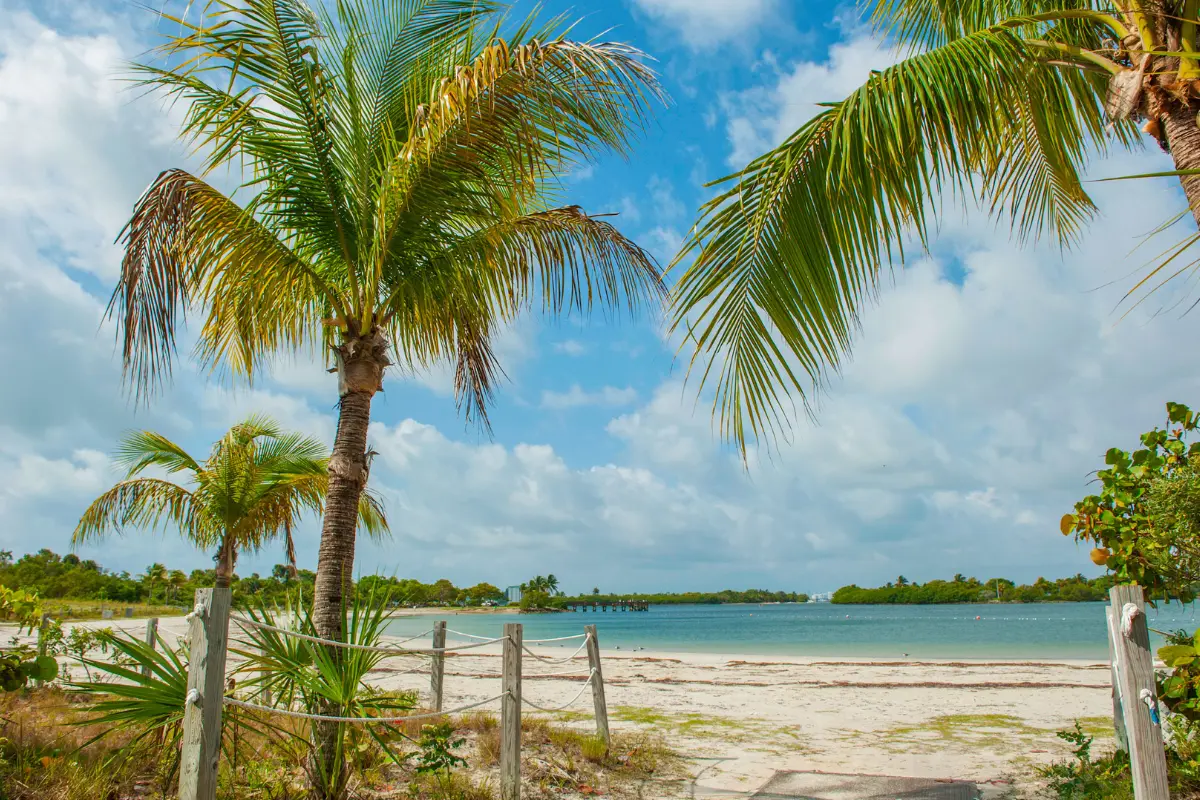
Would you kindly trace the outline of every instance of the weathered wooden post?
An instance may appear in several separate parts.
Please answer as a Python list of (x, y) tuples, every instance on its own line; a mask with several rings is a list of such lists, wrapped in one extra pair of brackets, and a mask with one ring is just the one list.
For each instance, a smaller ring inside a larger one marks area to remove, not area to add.
[(1143, 589), (1135, 585), (1119, 585), (1111, 588), (1110, 595), (1116, 634), (1113, 639), (1121, 704), (1128, 740), (1135, 798), (1139, 800), (1169, 800), (1169, 787), (1163, 739), (1158, 710), (1153, 668), (1153, 656), (1150, 650)]
[(1128, 739), (1122, 707), (1122, 701), (1116, 657), (1116, 639), (1119, 635), (1119, 620), (1116, 616), (1113, 605), (1105, 607), (1110, 655), (1110, 669), (1112, 688), (1113, 715), (1116, 744), (1118, 750), (1128, 751)]
[(501, 741), (500, 764), (501, 800), (521, 800), (521, 689), (523, 626), (519, 623), (505, 623), (504, 630), (502, 681), (503, 692), (501, 712)]
[(610, 737), (605, 694), (601, 666), (600, 649), (595, 625), (586, 625), (585, 630), (587, 637), (586, 648), (591, 672), (590, 676), (597, 732), (598, 736), (602, 738), (607, 746), (610, 742)]
[(190, 653), (187, 700), (184, 713), (179, 792), (179, 800), (215, 800), (221, 739), (221, 731), (231, 592), (229, 587), (197, 590), (196, 603), (189, 624), (189, 641)]
[(434, 624), (432, 646), (434, 650), (431, 666), (431, 709), (441, 712), (443, 703), (443, 685), (445, 658), (444, 650), (446, 643), (446, 621), (436, 621)]
[[(37, 655), (39, 659), (47, 655), (47, 646), (48, 630), (50, 615), (47, 611), (41, 615), (37, 635)], [(35, 681), (36, 687), (40, 688), (45, 684), (40, 678)]]
[[(151, 650), (156, 650), (158, 622), (158, 618), (151, 618), (147, 620), (145, 638), (145, 642)], [(149, 676), (151, 671), (148, 662), (141, 667), (141, 674), (144, 676)]]

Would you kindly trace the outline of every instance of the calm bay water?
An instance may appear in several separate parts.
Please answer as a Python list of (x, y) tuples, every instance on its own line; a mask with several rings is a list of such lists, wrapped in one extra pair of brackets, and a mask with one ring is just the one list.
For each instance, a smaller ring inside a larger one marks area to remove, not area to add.
[[(541, 615), (497, 614), (457, 614), (447, 608), (446, 617), (450, 629), (479, 636), (499, 636), (505, 621), (523, 622), (526, 640), (579, 634), (584, 624), (597, 624), (602, 648), (764, 655), (942, 658), (982, 659), (1059, 658), (1108, 659), (1104, 603), (1062, 603), (1058, 604), (909, 606), (850, 606), (825, 604), (652, 606), (649, 612), (573, 612)], [(1173, 604), (1147, 610), (1150, 628), (1194, 631), (1200, 624), (1196, 607)], [(394, 618), (388, 627), (391, 635), (412, 636), (428, 629), (436, 616)], [(1152, 633), (1153, 647), (1161, 645), (1161, 638)]]

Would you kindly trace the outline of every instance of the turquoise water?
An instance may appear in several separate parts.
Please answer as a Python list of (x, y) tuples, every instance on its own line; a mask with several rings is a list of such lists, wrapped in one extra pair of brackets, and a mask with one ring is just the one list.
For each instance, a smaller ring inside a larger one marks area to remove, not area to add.
[[(969, 659), (1075, 658), (1107, 660), (1105, 603), (1064, 603), (1060, 604), (919, 606), (848, 606), (827, 604), (654, 606), (647, 612), (573, 612), (541, 615), (497, 614), (455, 614), (448, 609), (445, 617), (451, 629), (479, 636), (499, 636), (504, 622), (523, 622), (526, 640), (579, 634), (584, 624), (596, 624), (602, 648), (764, 655), (936, 658)], [(1151, 629), (1194, 631), (1200, 624), (1195, 606), (1171, 605), (1147, 610)], [(412, 636), (429, 628), (436, 616), (397, 618), (390, 623), (390, 634)], [(1161, 644), (1161, 637), (1151, 634), (1155, 648)]]

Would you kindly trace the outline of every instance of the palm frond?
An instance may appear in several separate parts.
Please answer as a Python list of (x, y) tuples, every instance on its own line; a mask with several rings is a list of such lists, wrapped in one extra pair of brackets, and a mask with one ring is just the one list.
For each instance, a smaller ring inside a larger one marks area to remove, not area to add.
[(156, 529), (171, 524), (177, 527), (185, 538), (201, 547), (209, 547), (220, 539), (219, 526), (206, 512), (196, 495), (183, 487), (165, 480), (142, 477), (122, 481), (93, 501), (85, 511), (72, 535), (72, 545), (76, 546), (100, 537), (109, 532), (121, 533), (128, 528)]
[(320, 328), (319, 320), (331, 309), (342, 308), (337, 291), (248, 210), (240, 207), (205, 182), (181, 170), (168, 170), (159, 176), (135, 206), (134, 214), (119, 238), (125, 249), (121, 275), (107, 311), (117, 317), (127, 379), (138, 394), (155, 390), (170, 373), (175, 347), (175, 330), (190, 302), (207, 304), (210, 312), (199, 337), (198, 351), (203, 361), (211, 365), (223, 359), (236, 372), (250, 377), (266, 351), (276, 348), (297, 348)]
[(358, 522), (359, 530), (378, 542), (390, 534), (390, 529), (382, 499), (372, 491), (366, 489), (360, 497), (358, 515)]
[[(1099, 9), (1093, 0), (870, 0), (868, 11), (872, 23), (882, 32), (910, 45), (914, 51), (942, 46), (950, 42), (1017, 18), (1025, 19), (1024, 27), (1029, 34), (1035, 36), (1057, 26), (1070, 28), (1062, 31), (1065, 39), (1081, 47), (1096, 49), (1102, 46), (1105, 40), (1119, 35), (1123, 27), (1116, 17)], [(1100, 6), (1110, 8), (1107, 3)]]
[(126, 469), (126, 477), (132, 477), (152, 465), (163, 468), (169, 473), (188, 471), (195, 473), (201, 470), (200, 464), (180, 446), (160, 434), (149, 431), (139, 431), (127, 434), (122, 440), (113, 459), (116, 464)]
[(930, 209), (946, 189), (962, 198), (982, 196), (1011, 218), (1018, 237), (1050, 230), (1068, 244), (1094, 208), (1078, 177), (1089, 146), (1103, 131), (1103, 82), (1089, 82), (1073, 70), (1060, 71), (1015, 33), (1024, 22), (1017, 19), (967, 34), (877, 74), (843, 101), (829, 106), (778, 147), (720, 183), (725, 189), (706, 206), (675, 264), (695, 254), (695, 261), (679, 279), (672, 328), (686, 332), (703, 385), (715, 374), (715, 414), (722, 430), (744, 451), (747, 441), (788, 428), (784, 409), (793, 390), (804, 403), (848, 352), (861, 308), (874, 296), (882, 265), (903, 256), (907, 236), (927, 245)]

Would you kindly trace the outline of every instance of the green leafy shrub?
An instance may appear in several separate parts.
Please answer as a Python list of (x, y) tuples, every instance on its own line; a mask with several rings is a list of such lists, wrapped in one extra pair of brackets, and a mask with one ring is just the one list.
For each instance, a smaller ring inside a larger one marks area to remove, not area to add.
[(1127, 797), (1132, 799), (1132, 786), (1127, 755), (1122, 752), (1098, 762), (1091, 759), (1092, 737), (1085, 735), (1076, 720), (1073, 729), (1056, 732), (1057, 737), (1073, 745), (1073, 756), (1071, 760), (1050, 765), (1042, 770), (1042, 775), (1047, 781), (1048, 787), (1059, 800), (1119, 800)]
[(1200, 577), (1200, 441), (1187, 442), (1197, 429), (1198, 414), (1180, 403), (1167, 403), (1167, 429), (1155, 429), (1140, 436), (1141, 448), (1130, 453), (1113, 447), (1107, 451), (1104, 461), (1108, 468), (1096, 472), (1101, 491), (1076, 502), (1073, 514), (1063, 515), (1060, 528), (1063, 534), (1094, 543), (1092, 561), (1113, 571), (1119, 583), (1135, 583), (1144, 587), (1149, 598), (1175, 598), (1188, 603), (1197, 596), (1193, 587)]

